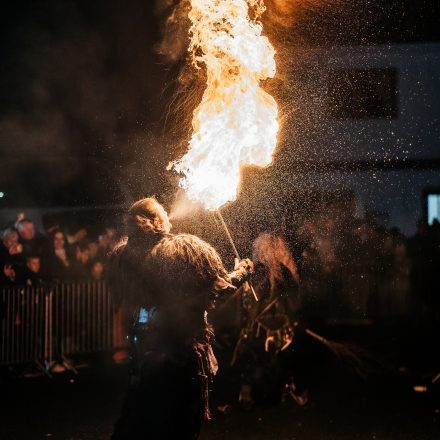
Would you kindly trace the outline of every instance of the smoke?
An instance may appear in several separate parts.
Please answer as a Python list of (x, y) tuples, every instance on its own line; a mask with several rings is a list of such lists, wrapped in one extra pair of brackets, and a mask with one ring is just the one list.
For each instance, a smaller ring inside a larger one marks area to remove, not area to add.
[[(175, 79), (170, 89), (170, 105), (167, 113), (168, 131), (173, 134), (176, 140), (175, 157), (180, 157), (186, 152), (188, 143), (192, 130), (192, 118), (194, 110), (200, 103), (206, 84), (205, 69), (197, 69), (192, 65), (188, 50), (190, 40), (189, 31), (191, 23), (188, 16), (191, 6), (190, 0), (156, 0), (155, 7), (155, 12), (161, 25), (161, 37), (156, 46), (156, 50), (166, 64), (173, 66), (176, 73)], [(283, 54), (290, 45), (288, 38), (290, 27), (294, 21), (294, 17), (297, 12), (299, 1), (266, 0), (266, 11), (261, 18), (264, 26), (264, 34), (269, 36), (270, 40), (276, 40), (276, 50), (282, 55), (278, 57), (279, 61), (284, 58)], [(194, 208), (183, 202), (180, 199), (173, 204), (173, 215), (183, 217), (185, 213), (192, 212)], [(277, 95), (281, 96), (280, 85), (286, 75), (279, 65), (278, 72), (278, 79), (272, 82), (268, 81), (266, 85), (272, 91), (277, 91)], [(316, 0), (308, 0), (307, 4), (315, 4)]]
[[(155, 12), (161, 22), (161, 38), (156, 47), (157, 52), (164, 57), (167, 62), (174, 63), (186, 58), (189, 39), (188, 32), (190, 25), (188, 17), (188, 13), (191, 7), (190, 0), (156, 0), (155, 8)], [(313, 12), (318, 13), (326, 6), (334, 6), (348, 0), (264, 0), (266, 10), (262, 17), (265, 33), (272, 37), (280, 36), (286, 45), (290, 28), (306, 14)]]
[(202, 210), (201, 204), (193, 202), (188, 199), (184, 191), (179, 190), (175, 196), (174, 200), (172, 203), (169, 215), (171, 221), (180, 220), (184, 219), (190, 215)]
[(157, 52), (164, 57), (167, 62), (174, 63), (185, 58), (187, 53), (188, 41), (188, 32), (190, 24), (188, 17), (188, 13), (190, 9), (190, 0), (156, 0), (156, 6), (155, 11), (162, 25), (161, 27), (162, 31), (160, 40), (156, 47)]
[[(190, 21), (187, 16), (191, 7), (190, 0), (156, 0), (155, 11), (160, 24), (161, 36), (155, 47), (156, 51), (162, 57), (163, 62), (175, 68), (175, 79), (169, 83), (169, 107), (166, 119), (170, 127), (179, 127), (181, 132), (175, 133), (177, 138), (190, 138), (192, 113), (200, 101), (205, 86), (206, 80), (203, 69), (195, 69), (190, 62), (188, 50)], [(275, 92), (282, 93), (283, 83), (287, 81), (286, 63), (291, 57), (292, 47), (313, 44), (313, 39), (320, 39), (326, 32), (323, 25), (333, 9), (341, 11), (340, 5), (350, 4), (349, 0), (263, 0), (266, 7), (264, 14), (259, 19), (263, 24), (263, 34), (268, 36), (277, 51), (277, 74), (276, 79), (267, 82), (267, 86), (271, 93)], [(179, 145), (179, 150), (184, 151), (184, 147)], [(314, 28), (311, 32), (308, 27)]]
[[(305, 29), (304, 22), (306, 18), (307, 26), (313, 25), (314, 33), (321, 22), (327, 21), (326, 17), (332, 16), (332, 9), (340, 12), (342, 6), (350, 6), (349, 0), (264, 0), (266, 10), (261, 18), (264, 26), (264, 32), (270, 38), (278, 41), (281, 51), (286, 45), (297, 44), (299, 39), (302, 44), (300, 33), (306, 34), (309, 39), (311, 34)], [(157, 52), (169, 63), (176, 63), (186, 58), (189, 39), (188, 33), (190, 25), (188, 14), (191, 7), (190, 0), (156, 0), (155, 7), (155, 12), (161, 24), (161, 37), (156, 47)]]

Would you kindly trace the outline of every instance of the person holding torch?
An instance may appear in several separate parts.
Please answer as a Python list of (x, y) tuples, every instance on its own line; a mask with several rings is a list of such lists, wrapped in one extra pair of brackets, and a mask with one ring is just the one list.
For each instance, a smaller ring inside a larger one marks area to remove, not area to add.
[(109, 272), (112, 291), (116, 300), (142, 310), (137, 315), (131, 337), (133, 347), (130, 386), (120, 417), (115, 426), (112, 439), (198, 439), (201, 421), (210, 419), (209, 404), (209, 388), (218, 367), (211, 345), (214, 335), (207, 318), (216, 301), (239, 288), (249, 277), (253, 270), (253, 263), (247, 259), (237, 263), (234, 272), (228, 273), (217, 251), (210, 245), (194, 235), (184, 234), (171, 234), (171, 224), (164, 209), (155, 198), (145, 198), (133, 204), (128, 213), (128, 237), (113, 253)]

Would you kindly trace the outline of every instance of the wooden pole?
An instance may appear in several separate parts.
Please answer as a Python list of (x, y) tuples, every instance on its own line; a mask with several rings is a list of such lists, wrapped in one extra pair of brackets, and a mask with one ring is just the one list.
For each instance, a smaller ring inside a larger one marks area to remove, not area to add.
[[(216, 212), (223, 227), (233, 250), (235, 256), (240, 260), (241, 260), (240, 256), (237, 249), (228, 227), (224, 220), (224, 219), (219, 209)], [(255, 301), (259, 302), (258, 301), (258, 297), (251, 283), (250, 282), (246, 282), (248, 285), (254, 297)]]

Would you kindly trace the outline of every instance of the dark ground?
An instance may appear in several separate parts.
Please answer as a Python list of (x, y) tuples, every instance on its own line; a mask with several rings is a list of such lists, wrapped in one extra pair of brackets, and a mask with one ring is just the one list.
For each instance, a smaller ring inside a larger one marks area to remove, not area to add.
[[(431, 376), (420, 367), (430, 358), (430, 363), (435, 357), (423, 355), (433, 353), (439, 348), (432, 345), (435, 335), (425, 340), (413, 334), (413, 339), (400, 340), (412, 355), (402, 361), (401, 371), (391, 369), (373, 373), (368, 379), (363, 380), (350, 373), (341, 363), (326, 356), (312, 357), (304, 364), (308, 373), (305, 384), (309, 390), (309, 403), (304, 407), (300, 407), (290, 398), (283, 403), (259, 404), (250, 411), (244, 412), (234, 401), (233, 378), (230, 383), (227, 374), (220, 377), (213, 405), (232, 403), (232, 410), (227, 416), (214, 409), (214, 420), (203, 427), (202, 440), (232, 439), (272, 440), (344, 440), (363, 439), (394, 440), (428, 440), (440, 439), (440, 384), (430, 384)], [(70, 372), (58, 374), (51, 379), (46, 377), (24, 378), (13, 372), (3, 370), (1, 379), (0, 440), (62, 439), (69, 440), (108, 439), (114, 422), (118, 415), (127, 382), (128, 365), (114, 365), (110, 360), (110, 354), (92, 358), (87, 359), (88, 367), (80, 369), (77, 376)], [(389, 347), (399, 347), (389, 332), (382, 338), (376, 338), (377, 346), (382, 346), (382, 353), (388, 352), (388, 361), (391, 356)], [(413, 390), (414, 385), (427, 385), (427, 392), (417, 393)]]

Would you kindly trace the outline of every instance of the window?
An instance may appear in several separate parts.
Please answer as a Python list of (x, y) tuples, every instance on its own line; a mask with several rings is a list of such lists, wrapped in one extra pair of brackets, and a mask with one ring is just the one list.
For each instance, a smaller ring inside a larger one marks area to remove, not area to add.
[(361, 69), (339, 70), (332, 71), (329, 76), (328, 88), (329, 94), (329, 106), (332, 117), (339, 119), (389, 119), (396, 118), (398, 114), (397, 70), (392, 68), (386, 68), (384, 69)]
[(433, 224), (434, 220), (440, 221), (440, 193), (438, 194), (428, 194), (427, 197), (427, 214), (428, 224), (431, 225)]

